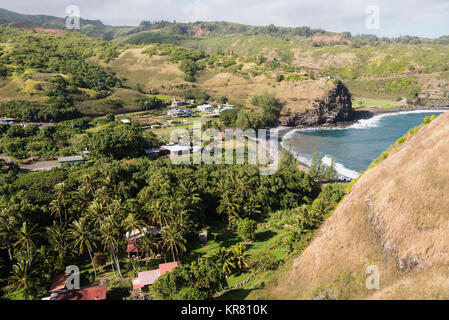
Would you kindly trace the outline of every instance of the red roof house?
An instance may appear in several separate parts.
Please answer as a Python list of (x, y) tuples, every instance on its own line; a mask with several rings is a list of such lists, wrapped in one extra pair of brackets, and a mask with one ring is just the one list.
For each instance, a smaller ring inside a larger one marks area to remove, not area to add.
[(65, 292), (59, 293), (56, 298), (56, 300), (105, 300), (106, 298), (106, 286), (97, 286), (95, 287), (90, 287), (77, 290), (72, 290)]
[(164, 273), (170, 272), (179, 265), (178, 264), (177, 262), (172, 262), (170, 263), (161, 264), (159, 265), (160, 275), (166, 274)]
[(143, 288), (144, 286), (139, 283), (139, 278), (133, 278), (132, 281), (133, 286), (133, 290), (135, 290)]
[(145, 286), (153, 284), (160, 276), (161, 274), (159, 269), (155, 269), (157, 270), (152, 270), (138, 273), (138, 284), (142, 286)]
[(134, 240), (130, 240), (129, 242), (128, 240), (127, 247), (127, 252), (130, 253), (137, 253), (137, 248), (136, 244)]
[(61, 274), (54, 277), (52, 283), (50, 287), (49, 292), (52, 292), (65, 289), (66, 287), (66, 280), (68, 276), (68, 274)]

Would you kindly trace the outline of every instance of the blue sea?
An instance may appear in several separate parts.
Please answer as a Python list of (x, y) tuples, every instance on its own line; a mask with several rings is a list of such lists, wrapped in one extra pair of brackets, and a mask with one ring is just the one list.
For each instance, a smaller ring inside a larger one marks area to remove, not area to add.
[(409, 130), (423, 123), (425, 117), (434, 115), (438, 116), (445, 111), (412, 111), (406, 112), (387, 114), (382, 114), (366, 120), (361, 120), (348, 128), (340, 129), (315, 129), (293, 130), (286, 134), (283, 138), (282, 144), (284, 148), (288, 149), (297, 159), (306, 164), (310, 165), (314, 149), (323, 160), (325, 164), (329, 165), (333, 158), (336, 162), (336, 168), (341, 176), (353, 179), (358, 177), (360, 173), (367, 169), (373, 160), (375, 159), (401, 137), (405, 135)]

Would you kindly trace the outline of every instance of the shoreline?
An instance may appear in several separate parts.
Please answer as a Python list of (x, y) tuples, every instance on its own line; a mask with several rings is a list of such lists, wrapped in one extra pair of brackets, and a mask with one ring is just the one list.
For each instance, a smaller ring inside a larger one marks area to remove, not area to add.
[(355, 124), (361, 120), (368, 120), (373, 118), (377, 116), (391, 114), (411, 112), (421, 111), (423, 112), (430, 111), (449, 111), (449, 105), (433, 105), (429, 107), (424, 106), (418, 107), (405, 107), (386, 109), (359, 110), (354, 110), (353, 120), (338, 123), (330, 124), (326, 124), (314, 126), (299, 126), (297, 127), (279, 126), (271, 128), (272, 129), (278, 130), (279, 135), (283, 137), (288, 131), (293, 130), (318, 129), (344, 129), (349, 127)]
[[(299, 164), (299, 167), (301, 170), (308, 171), (311, 167), (305, 163), (301, 161), (287, 148), (282, 145), (283, 140), (286, 135), (291, 132), (295, 130), (320, 129), (326, 129), (330, 130), (337, 129), (345, 129), (350, 127), (356, 124), (361, 120), (368, 120), (373, 118), (377, 116), (402, 113), (422, 111), (423, 112), (430, 111), (449, 111), (449, 105), (433, 105), (429, 107), (407, 107), (387, 109), (359, 110), (354, 110), (355, 115), (354, 120), (346, 122), (342, 122), (337, 124), (327, 124), (319, 126), (306, 126), (294, 127), (280, 126), (269, 129), (278, 131), (278, 139), (281, 146), (281, 150), (284, 149), (295, 157)], [(351, 180), (353, 178), (346, 177)]]

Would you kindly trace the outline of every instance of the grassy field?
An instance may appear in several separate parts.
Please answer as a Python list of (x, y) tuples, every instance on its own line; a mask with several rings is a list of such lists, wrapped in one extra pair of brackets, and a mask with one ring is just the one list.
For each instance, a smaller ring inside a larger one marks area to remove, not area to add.
[(364, 108), (375, 108), (388, 109), (401, 107), (405, 107), (408, 105), (399, 101), (384, 99), (372, 99), (368, 98), (354, 97), (356, 98), (352, 101), (354, 110), (355, 109)]

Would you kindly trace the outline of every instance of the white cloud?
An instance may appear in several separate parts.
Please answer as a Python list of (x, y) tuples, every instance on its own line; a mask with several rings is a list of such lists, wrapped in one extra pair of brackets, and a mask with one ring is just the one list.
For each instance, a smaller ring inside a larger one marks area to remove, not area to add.
[(446, 18), (449, 14), (449, 2), (445, 0), (357, 0), (223, 0), (101, 0), (97, 1), (89, 0), (42, 0), (38, 1), (20, 0), (2, 0), (2, 7), (23, 13), (36, 13), (64, 16), (65, 6), (73, 4), (80, 7), (82, 17), (90, 19), (98, 19), (108, 24), (119, 25), (136, 25), (143, 20), (173, 20), (186, 22), (201, 21), (230, 21), (248, 24), (263, 25), (273, 24), (283, 26), (308, 26), (333, 31), (350, 31), (354, 33), (371, 33), (365, 26), (367, 5), (376, 5), (380, 7), (381, 29), (375, 32), (379, 35), (396, 36), (406, 34), (435, 37), (445, 34), (449, 26)]

